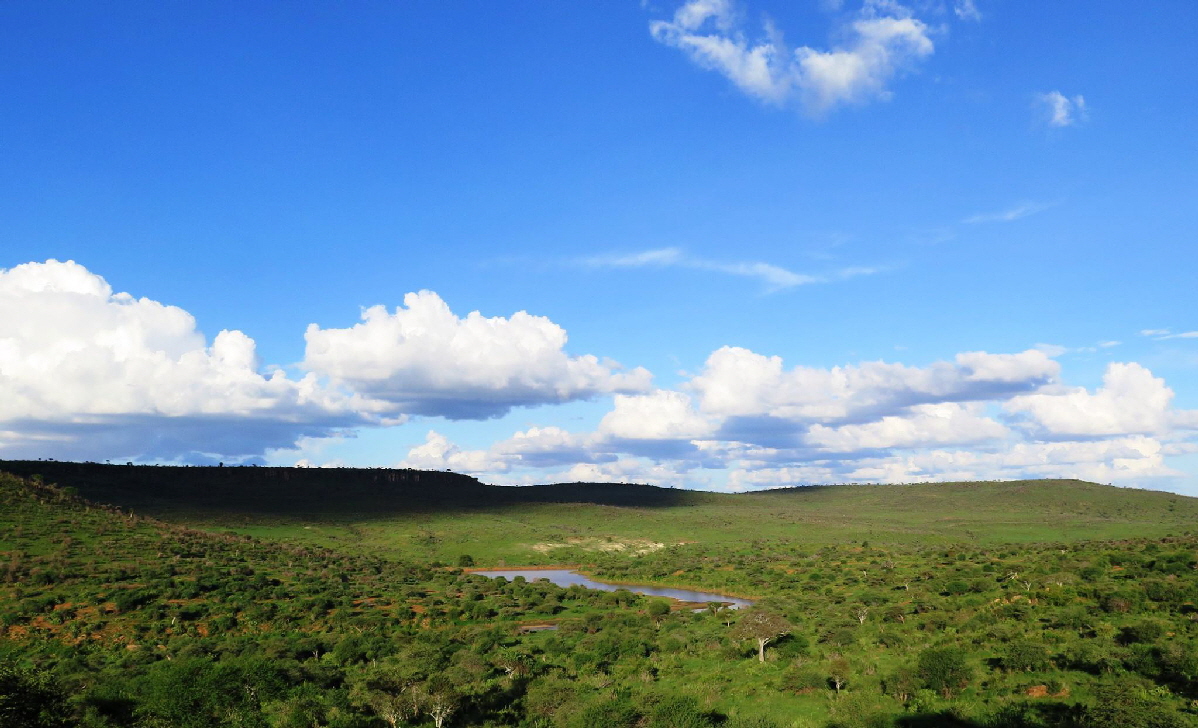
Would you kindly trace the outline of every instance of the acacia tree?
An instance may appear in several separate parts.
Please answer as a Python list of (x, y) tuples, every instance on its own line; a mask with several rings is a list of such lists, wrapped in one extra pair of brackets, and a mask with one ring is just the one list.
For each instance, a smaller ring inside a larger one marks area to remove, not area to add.
[(414, 674), (410, 665), (405, 664), (397, 657), (388, 657), (351, 678), (351, 697), (356, 704), (367, 706), (392, 728), (417, 716), (424, 707), (424, 695), (416, 689), (418, 674)]
[(828, 673), (829, 679), (833, 685), (838, 694), (848, 681), (851, 670), (851, 666), (848, 660), (839, 654), (836, 654), (831, 657), (829, 664)]
[(443, 728), (447, 720), (461, 707), (463, 700), (462, 694), (445, 678), (438, 676), (429, 680), (423, 687), (423, 696), (424, 710), (434, 721), (436, 728)]
[(372, 690), (364, 694), (364, 701), (375, 713), (393, 728), (397, 726), (400, 721), (406, 721), (417, 716), (422, 706), (420, 701), (422, 697), (410, 689), (405, 688), (397, 692), (388, 692), (381, 690)]
[(512, 649), (505, 649), (498, 652), (494, 659), (495, 666), (501, 669), (509, 679), (516, 680), (526, 677), (532, 672), (531, 659), (528, 655)]
[(749, 607), (743, 614), (732, 632), (732, 638), (739, 640), (755, 640), (757, 644), (759, 662), (765, 662), (764, 654), (765, 646), (770, 642), (789, 633), (794, 629), (793, 625), (782, 616), (776, 613), (760, 607)]

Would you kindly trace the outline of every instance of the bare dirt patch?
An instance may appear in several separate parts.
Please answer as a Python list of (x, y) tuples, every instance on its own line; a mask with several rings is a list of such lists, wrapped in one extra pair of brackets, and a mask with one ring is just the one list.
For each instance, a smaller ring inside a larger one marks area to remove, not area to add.
[(571, 537), (562, 542), (543, 542), (534, 544), (530, 547), (539, 553), (545, 554), (560, 548), (576, 548), (588, 551), (607, 553), (623, 553), (636, 556), (647, 554), (665, 548), (665, 543), (653, 541), (648, 539), (619, 539), (588, 537)]

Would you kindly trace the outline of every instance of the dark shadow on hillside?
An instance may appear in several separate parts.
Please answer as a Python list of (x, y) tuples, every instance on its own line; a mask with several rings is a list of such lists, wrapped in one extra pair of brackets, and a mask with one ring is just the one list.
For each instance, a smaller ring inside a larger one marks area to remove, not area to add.
[(499, 510), (544, 503), (574, 503), (643, 508), (658, 508), (693, 504), (712, 495), (644, 485), (579, 483), (518, 487), (490, 486), (464, 474), (404, 469), (146, 466), (48, 461), (0, 461), (0, 471), (27, 478), (40, 476), (44, 482), (75, 489), (80, 496), (94, 502), (112, 504), (151, 515), (192, 512), (329, 519), (346, 516), (386, 517), (393, 514)]
[(947, 713), (940, 713), (932, 714), (920, 714), (900, 717), (895, 720), (894, 725), (900, 728), (981, 728), (980, 724), (970, 721), (964, 721), (954, 717)]
[(978, 722), (957, 717), (948, 711), (907, 715), (896, 718), (893, 724), (899, 728), (1046, 728), (1051, 726), (1063, 728), (1076, 725), (1077, 710), (1074, 706), (1053, 701), (1039, 704), (1029, 702), (1008, 704), (983, 722)]

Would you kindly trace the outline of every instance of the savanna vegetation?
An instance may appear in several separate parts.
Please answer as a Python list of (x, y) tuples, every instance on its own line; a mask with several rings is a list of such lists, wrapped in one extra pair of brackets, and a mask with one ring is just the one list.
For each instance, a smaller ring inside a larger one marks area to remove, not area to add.
[[(0, 726), (485, 726), (594, 727), (1069, 726), (1198, 726), (1198, 546), (1193, 499), (1068, 481), (910, 486), (850, 486), (731, 496), (619, 486), (493, 489), (458, 475), (407, 471), (294, 471), (284, 480), (253, 468), (163, 468), (3, 463), (23, 476), (0, 475)], [(521, 563), (575, 562), (600, 579), (706, 588), (757, 600), (750, 610), (689, 609), (633, 594), (485, 578), (462, 567)], [(339, 473), (348, 483), (334, 500)]]

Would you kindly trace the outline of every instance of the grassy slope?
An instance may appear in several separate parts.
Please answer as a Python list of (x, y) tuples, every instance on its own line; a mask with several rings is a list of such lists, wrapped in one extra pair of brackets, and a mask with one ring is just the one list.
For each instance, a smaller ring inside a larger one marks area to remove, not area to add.
[[(1163, 536), (1188, 531), (1198, 522), (1198, 503), (1193, 499), (1151, 492), (1122, 490), (1073, 480), (1011, 483), (892, 486), (846, 486), (738, 496), (703, 495), (692, 504), (658, 508), (571, 504), (532, 504), (516, 509), (381, 516), (346, 524), (289, 522), (269, 527), (251, 525), (245, 531), (271, 537), (314, 539), (388, 553), (414, 553), (446, 561), (466, 552), (483, 562), (534, 563), (586, 560), (585, 552), (624, 545), (633, 551), (649, 543), (695, 542), (716, 546), (748, 545), (751, 540), (780, 540), (807, 545), (864, 541), (895, 544), (976, 542), (987, 544)], [(538, 551), (536, 545), (572, 543), (577, 547)]]
[(515, 488), (490, 487), (456, 474), (407, 471), (341, 469), (324, 471), (271, 468), (153, 468), (41, 462), (0, 462), (0, 469), (24, 475), (41, 474), (48, 481), (76, 488), (89, 499), (112, 502), (162, 519), (270, 538), (315, 543), (344, 550), (452, 561), (467, 552), (481, 564), (576, 562), (604, 550), (636, 551), (662, 542), (750, 548), (753, 540), (778, 540), (800, 545), (870, 541), (876, 544), (1009, 543), (1166, 536), (1190, 531), (1198, 521), (1198, 499), (1166, 493), (1125, 489), (1071, 480), (927, 484), (895, 486), (822, 486), (737, 495), (703, 493), (611, 484), (577, 484)]

